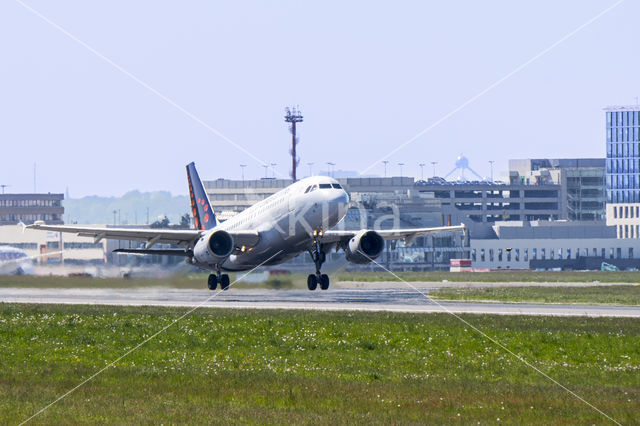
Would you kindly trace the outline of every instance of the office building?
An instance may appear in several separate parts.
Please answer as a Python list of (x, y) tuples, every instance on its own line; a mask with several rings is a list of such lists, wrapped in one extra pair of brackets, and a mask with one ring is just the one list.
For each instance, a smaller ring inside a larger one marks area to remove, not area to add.
[(562, 210), (560, 215), (561, 219), (584, 221), (604, 221), (606, 214), (606, 160), (602, 158), (586, 158), (584, 159), (523, 159), (509, 160), (509, 169), (510, 183), (515, 184), (537, 185), (556, 184), (561, 186)]
[(254, 204), (264, 199), (291, 184), (293, 180), (287, 179), (272, 179), (268, 178), (253, 180), (231, 180), (222, 178), (211, 181), (203, 181), (203, 185), (215, 210), (219, 220), (224, 221)]
[(612, 106), (605, 108), (606, 120), (606, 139), (607, 167), (606, 176), (607, 198), (606, 215), (608, 224), (616, 227), (616, 234), (618, 238), (640, 238), (640, 106)]
[(49, 224), (63, 224), (63, 219), (64, 209), (62, 206), (63, 194), (0, 194), (0, 225), (9, 225), (21, 223), (30, 224), (38, 220), (46, 221)]

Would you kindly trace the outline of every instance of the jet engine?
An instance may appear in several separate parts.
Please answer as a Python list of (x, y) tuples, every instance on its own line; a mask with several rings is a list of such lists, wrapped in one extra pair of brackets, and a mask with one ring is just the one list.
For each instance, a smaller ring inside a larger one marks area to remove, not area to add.
[(366, 264), (377, 258), (382, 254), (385, 245), (384, 240), (377, 232), (370, 230), (363, 230), (354, 236), (348, 243), (345, 250), (347, 260), (352, 263), (359, 264)]
[(200, 238), (193, 249), (193, 257), (196, 263), (215, 264), (222, 262), (230, 255), (234, 248), (234, 244), (232, 236), (227, 232), (223, 230), (219, 230), (211, 233)]

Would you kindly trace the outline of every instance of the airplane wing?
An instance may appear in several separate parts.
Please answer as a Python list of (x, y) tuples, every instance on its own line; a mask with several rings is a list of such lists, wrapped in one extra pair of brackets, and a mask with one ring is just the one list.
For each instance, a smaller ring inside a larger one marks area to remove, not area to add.
[[(33, 224), (25, 227), (30, 229), (74, 233), (79, 236), (93, 238), (95, 244), (104, 239), (126, 240), (146, 242), (145, 248), (120, 248), (115, 251), (122, 253), (147, 254), (161, 254), (183, 256), (193, 256), (191, 250), (203, 235), (215, 229), (218, 224), (216, 217), (193, 162), (186, 166), (192, 212), (196, 229), (187, 229), (183, 230), (173, 229), (127, 228), (116, 228), (58, 225), (47, 225), (42, 221), (37, 221)], [(240, 253), (257, 245), (260, 239), (260, 232), (253, 230), (224, 230), (231, 235), (234, 243), (234, 253)], [(183, 246), (185, 250), (177, 249), (150, 250), (152, 246), (159, 243)]]
[[(191, 248), (205, 231), (188, 229), (181, 230), (167, 229), (131, 228), (112, 228), (92, 227), (61, 225), (48, 225), (40, 223), (26, 226), (26, 228), (59, 232), (75, 233), (79, 236), (94, 238), (95, 244), (103, 239), (110, 239), (140, 241), (147, 242), (145, 250), (149, 250), (155, 243), (180, 245), (186, 248)], [(240, 247), (244, 246), (248, 248), (253, 247), (258, 243), (260, 236), (257, 231), (249, 230), (247, 231), (228, 231), (231, 235), (236, 246)]]
[(74, 233), (80, 236), (94, 238), (94, 244), (104, 239), (111, 239), (141, 241), (147, 242), (147, 249), (156, 243), (182, 245), (188, 247), (200, 237), (202, 231), (196, 230), (177, 230), (138, 228), (113, 228), (91, 227), (60, 225), (48, 225), (40, 223), (36, 223), (25, 227), (28, 229), (33, 229), (60, 232)]
[[(447, 232), (460, 231), (466, 232), (466, 226), (462, 224), (455, 226), (450, 226), (423, 228), (392, 229), (384, 230), (375, 230), (379, 235), (386, 240), (404, 239), (408, 244), (417, 237), (430, 234), (443, 233)], [(349, 231), (339, 230), (330, 230), (324, 232), (321, 238), (322, 243), (327, 243), (325, 244), (345, 242), (354, 237), (360, 230), (353, 230)]]

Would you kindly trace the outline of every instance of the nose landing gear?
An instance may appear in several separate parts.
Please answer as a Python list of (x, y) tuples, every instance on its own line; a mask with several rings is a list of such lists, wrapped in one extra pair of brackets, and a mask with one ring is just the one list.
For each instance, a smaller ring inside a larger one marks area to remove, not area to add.
[(315, 264), (316, 270), (315, 274), (309, 274), (307, 281), (308, 289), (312, 291), (316, 289), (319, 283), (321, 290), (326, 290), (329, 288), (330, 282), (329, 276), (320, 272), (322, 264), (326, 261), (326, 253), (321, 249), (320, 244), (315, 238), (314, 243), (313, 250), (310, 250), (309, 252)]

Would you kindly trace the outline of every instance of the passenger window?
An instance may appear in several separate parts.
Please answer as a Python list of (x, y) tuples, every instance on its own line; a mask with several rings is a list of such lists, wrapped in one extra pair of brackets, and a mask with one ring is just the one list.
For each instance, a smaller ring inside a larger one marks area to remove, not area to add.
[(338, 189), (342, 189), (341, 185), (339, 184), (334, 184), (336, 183), (332, 184), (333, 188)]
[(331, 184), (326, 184), (327, 183), (323, 184), (320, 184), (319, 187), (321, 189), (329, 189), (331, 188)]

